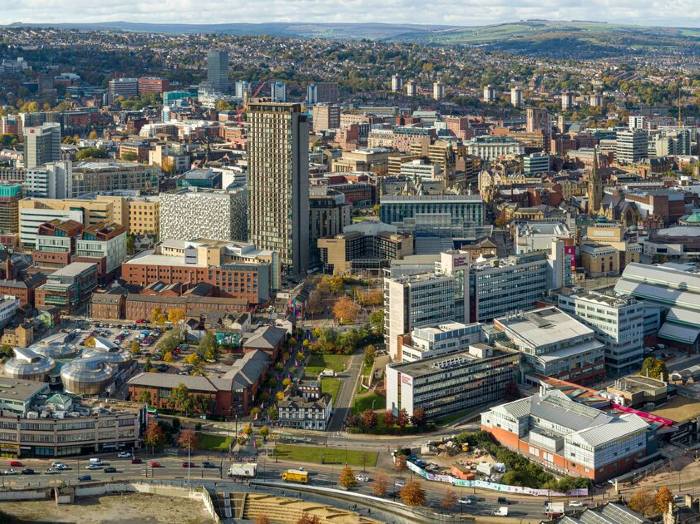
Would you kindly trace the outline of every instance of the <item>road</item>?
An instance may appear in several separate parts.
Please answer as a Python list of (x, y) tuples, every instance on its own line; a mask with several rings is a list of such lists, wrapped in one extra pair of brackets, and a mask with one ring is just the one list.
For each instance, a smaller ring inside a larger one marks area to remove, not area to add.
[[(159, 456), (155, 458), (162, 467), (152, 468), (148, 466), (149, 457), (142, 456), (143, 464), (132, 464), (130, 459), (119, 459), (114, 455), (101, 455), (102, 461), (117, 469), (117, 473), (106, 473), (101, 469), (87, 471), (88, 457), (59, 459), (71, 469), (57, 474), (44, 473), (53, 460), (35, 459), (22, 459), (23, 467), (33, 468), (38, 474), (24, 475), (0, 476), (1, 487), (23, 488), (32, 487), (42, 487), (60, 484), (79, 484), (80, 475), (89, 474), (93, 481), (129, 480), (150, 478), (155, 479), (200, 482), (204, 480), (213, 483), (229, 482), (226, 475), (230, 461), (225, 454), (200, 454), (192, 454), (191, 460), (195, 465), (194, 469), (181, 466), (188, 456)], [(436, 510), (441, 510), (441, 500), (449, 489), (461, 498), (469, 496), (477, 500), (471, 504), (461, 504), (463, 513), (478, 516), (490, 515), (503, 504), (498, 499), (504, 495), (489, 491), (449, 486), (444, 483), (421, 481), (429, 505)], [(539, 522), (543, 517), (544, 499), (524, 496), (505, 495), (509, 503), (509, 516), (528, 522)], [(338, 487), (338, 478), (343, 465), (332, 465), (304, 464), (311, 476), (311, 485), (322, 487)], [(396, 483), (397, 479), (404, 482), (414, 474), (408, 471), (400, 473), (384, 467), (365, 469), (370, 478), (370, 483), (361, 482), (353, 491), (373, 495), (371, 481), (379, 470), (388, 476), (390, 496), (396, 497), (400, 488)], [(298, 463), (279, 461), (260, 455), (258, 459), (258, 475), (256, 480), (280, 481), (282, 471), (292, 467), (301, 467)], [(208, 461), (219, 467), (207, 468), (201, 467), (203, 461)], [(2, 469), (8, 467), (3, 460)], [(361, 468), (355, 468), (358, 473)]]
[(342, 382), (341, 387), (336, 399), (333, 408), (333, 414), (329, 423), (328, 431), (341, 431), (344, 427), (344, 423), (347, 416), (351, 411), (353, 395), (356, 390), (363, 362), (363, 355), (359, 354), (353, 354), (350, 358), (348, 368), (341, 374)]

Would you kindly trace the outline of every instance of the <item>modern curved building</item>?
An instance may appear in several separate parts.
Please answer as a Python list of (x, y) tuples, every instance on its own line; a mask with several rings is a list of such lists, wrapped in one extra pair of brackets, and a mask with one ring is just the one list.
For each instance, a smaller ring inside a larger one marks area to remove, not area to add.
[(127, 367), (131, 363), (132, 359), (131, 355), (127, 351), (119, 350), (105, 350), (97, 348), (91, 348), (83, 351), (82, 356), (83, 359), (92, 358), (102, 358), (107, 362), (116, 366), (120, 369)]
[(15, 356), (7, 361), (4, 366), (4, 374), (10, 377), (19, 379), (41, 381), (46, 381), (48, 376), (54, 369), (56, 365), (55, 361), (51, 358), (37, 353), (29, 349), (23, 348), (14, 348)]
[(82, 358), (76, 359), (64, 365), (61, 370), (61, 379), (66, 392), (78, 395), (99, 395), (109, 383), (111, 383), (117, 371), (118, 366), (112, 363), (102, 355), (95, 355)]

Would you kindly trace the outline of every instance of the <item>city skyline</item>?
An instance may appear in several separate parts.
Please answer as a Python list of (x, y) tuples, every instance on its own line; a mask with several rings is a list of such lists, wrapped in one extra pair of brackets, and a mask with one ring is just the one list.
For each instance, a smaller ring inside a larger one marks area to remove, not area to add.
[(235, 8), (230, 19), (222, 17), (222, 1), (216, 0), (165, 2), (156, 6), (143, 0), (109, 1), (96, 4), (83, 0), (68, 3), (43, 0), (29, 0), (18, 5), (6, 7), (0, 15), (0, 24), (25, 23), (97, 23), (123, 21), (146, 23), (206, 24), (213, 23), (328, 23), (337, 22), (451, 25), (467, 27), (539, 19), (555, 21), (586, 21), (653, 26), (700, 27), (700, 15), (693, 0), (674, 0), (671, 4), (654, 1), (646, 2), (595, 0), (586, 3), (575, 0), (547, 0), (542, 2), (497, 0), (486, 5), (469, 0), (463, 3), (464, 10), (454, 11), (454, 5), (444, 0), (437, 0), (429, 12), (414, 9), (420, 5), (414, 0), (394, 0), (377, 3), (366, 0), (320, 3), (313, 0), (278, 1), (266, 2), (264, 11), (254, 3), (226, 4), (227, 9)]

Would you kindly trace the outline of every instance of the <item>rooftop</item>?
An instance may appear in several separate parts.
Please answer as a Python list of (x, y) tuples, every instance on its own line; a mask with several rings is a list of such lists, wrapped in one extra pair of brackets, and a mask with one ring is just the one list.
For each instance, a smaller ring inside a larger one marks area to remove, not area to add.
[(41, 382), (18, 379), (6, 377), (0, 377), (0, 400), (11, 400), (24, 402), (28, 402), (37, 394), (48, 388), (48, 384)]
[(594, 331), (566, 313), (555, 307), (546, 308), (499, 318), (495, 321), (507, 331), (505, 332), (531, 348), (561, 343), (577, 337), (592, 336)]

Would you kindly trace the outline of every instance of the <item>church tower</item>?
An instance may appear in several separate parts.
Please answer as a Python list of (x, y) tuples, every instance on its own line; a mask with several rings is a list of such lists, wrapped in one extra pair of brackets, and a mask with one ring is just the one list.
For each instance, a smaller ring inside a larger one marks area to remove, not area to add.
[(594, 152), (593, 167), (589, 177), (587, 194), (588, 198), (588, 212), (590, 215), (597, 214), (601, 208), (603, 195), (603, 182), (600, 175), (598, 167), (598, 152), (597, 148), (594, 148)]

